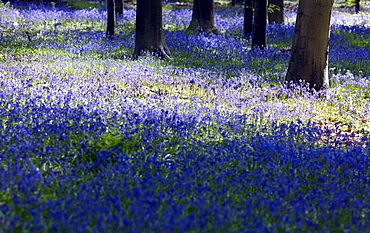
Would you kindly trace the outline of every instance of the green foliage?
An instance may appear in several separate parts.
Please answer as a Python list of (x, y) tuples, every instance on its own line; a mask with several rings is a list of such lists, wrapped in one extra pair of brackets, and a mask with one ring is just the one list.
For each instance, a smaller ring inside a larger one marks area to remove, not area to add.
[(370, 41), (368, 37), (369, 37), (368, 35), (364, 35), (356, 33), (350, 32), (342, 32), (344, 33), (339, 33), (343, 36), (345, 36), (345, 40), (348, 44), (352, 46), (365, 47), (367, 48), (370, 47)]
[(100, 1), (92, 1), (74, 0), (68, 0), (65, 2), (73, 8), (96, 8), (100, 9), (105, 7), (104, 6)]
[(109, 149), (113, 147), (119, 146), (123, 153), (130, 155), (134, 154), (140, 150), (140, 148), (143, 144), (142, 140), (141, 139), (141, 133), (139, 132), (132, 134), (128, 137), (126, 138), (122, 135), (116, 133), (116, 134), (110, 133), (112, 132), (108, 132), (103, 134), (102, 134), (95, 145), (96, 148), (100, 150), (105, 150)]
[(267, 12), (269, 13), (273, 13), (277, 11), (280, 11), (281, 10), (280, 7), (274, 4), (269, 4), (268, 7)]
[[(335, 6), (343, 8), (354, 7), (356, 3), (356, 0), (342, 0), (340, 1), (335, 1)], [(360, 0), (360, 6), (368, 6), (370, 5), (370, 1), (368, 0)]]

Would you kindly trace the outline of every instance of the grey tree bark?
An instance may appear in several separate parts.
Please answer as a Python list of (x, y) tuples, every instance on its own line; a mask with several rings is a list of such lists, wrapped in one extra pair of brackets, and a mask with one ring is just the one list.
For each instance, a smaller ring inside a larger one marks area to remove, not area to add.
[(192, 18), (189, 26), (187, 30), (188, 31), (194, 31), (205, 32), (215, 34), (219, 34), (219, 32), (215, 25), (214, 14), (214, 0), (194, 0), (193, 5)]
[(286, 77), (287, 84), (294, 83), (298, 84), (301, 80), (312, 89), (319, 90), (329, 88), (328, 69), (328, 48), (331, 14), (334, 0), (300, 0), (299, 3), (295, 28), (291, 53), (289, 64)]
[(166, 43), (162, 25), (162, 0), (137, 0), (136, 25), (135, 43), (134, 56), (149, 56), (154, 55), (163, 58), (170, 58), (170, 52), (168, 47)]
[(284, 0), (268, 0), (268, 20), (271, 25), (271, 23), (282, 24), (284, 21)]

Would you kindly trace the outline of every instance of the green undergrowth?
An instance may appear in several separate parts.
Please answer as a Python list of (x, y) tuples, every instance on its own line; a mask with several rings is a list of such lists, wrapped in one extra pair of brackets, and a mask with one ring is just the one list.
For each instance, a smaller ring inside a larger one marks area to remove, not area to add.
[[(336, 7), (344, 8), (348, 8), (355, 7), (356, 1), (357, 0), (342, 0), (340, 1), (336, 1), (334, 5)], [(368, 0), (361, 0), (360, 3), (360, 7), (366, 7), (370, 6), (370, 1)]]
[(364, 47), (368, 48), (369, 46), (370, 48), (370, 43), (369, 36), (365, 34), (362, 34), (350, 31), (338, 30), (334, 30), (330, 33), (343, 36), (346, 43), (351, 46)]
[(79, 9), (92, 8), (96, 8), (100, 9), (105, 7), (105, 5), (100, 1), (86, 1), (72, 0), (68, 0), (66, 1), (65, 1), (68, 5), (74, 9)]

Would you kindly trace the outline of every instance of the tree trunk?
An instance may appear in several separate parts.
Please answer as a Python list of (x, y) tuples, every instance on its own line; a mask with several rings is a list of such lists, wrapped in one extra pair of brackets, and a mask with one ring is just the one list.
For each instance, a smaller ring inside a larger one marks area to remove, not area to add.
[(257, 47), (260, 49), (264, 49), (264, 47), (266, 47), (266, 24), (267, 18), (266, 20), (267, 14), (267, 0), (255, 0), (254, 17), (253, 33), (252, 38), (252, 46), (253, 48)]
[(360, 0), (355, 0), (355, 12), (358, 13), (359, 13), (360, 9)]
[(299, 3), (291, 54), (286, 79), (289, 85), (292, 82), (298, 85), (300, 81), (302, 81), (310, 86), (308, 87), (318, 90), (329, 88), (328, 71), (328, 48), (331, 13), (334, 0), (300, 0)]
[(251, 34), (253, 30), (253, 6), (252, 4), (253, 0), (245, 0), (244, 5), (244, 26), (243, 24), (244, 33), (247, 35)]
[(194, 0), (193, 6), (192, 17), (190, 24), (187, 30), (190, 31), (194, 31), (205, 32), (215, 34), (219, 34), (219, 32), (215, 25), (214, 16), (214, 0)]
[(114, 0), (106, 0), (107, 10), (107, 26), (106, 35), (108, 38), (112, 38), (114, 36), (115, 32), (115, 24), (116, 18), (114, 10), (115, 4), (114, 5)]
[(284, 21), (284, 0), (269, 0), (268, 15), (268, 20), (271, 25), (271, 23), (282, 24)]
[(115, 14), (121, 17), (123, 16), (124, 2), (124, 0), (114, 0), (115, 8)]
[(163, 58), (170, 58), (170, 52), (166, 43), (162, 26), (162, 0), (137, 0), (136, 24), (136, 28), (134, 56), (149, 56), (154, 55)]

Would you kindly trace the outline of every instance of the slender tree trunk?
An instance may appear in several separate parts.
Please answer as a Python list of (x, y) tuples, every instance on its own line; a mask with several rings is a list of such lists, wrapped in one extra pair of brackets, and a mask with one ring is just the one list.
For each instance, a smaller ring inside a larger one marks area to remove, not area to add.
[(247, 35), (251, 34), (253, 31), (253, 4), (252, 6), (253, 0), (245, 0), (244, 3), (244, 26), (243, 24), (244, 29), (244, 33)]
[(115, 8), (115, 14), (121, 17), (123, 16), (124, 2), (124, 0), (114, 0)]
[(166, 43), (162, 26), (162, 0), (137, 0), (136, 24), (136, 28), (134, 56), (149, 56), (154, 55), (163, 58), (170, 58), (170, 52)]
[(256, 0), (255, 2), (254, 15), (253, 35), (252, 36), (252, 48), (257, 47), (260, 49), (264, 49), (265, 46), (266, 48), (266, 30), (267, 18), (266, 20), (267, 14), (267, 0)]
[(271, 23), (282, 24), (284, 21), (284, 0), (268, 0), (269, 4), (268, 11), (268, 20), (271, 25)]
[(299, 3), (296, 22), (292, 48), (286, 80), (289, 84), (292, 82), (298, 84), (302, 81), (310, 86), (308, 87), (318, 90), (329, 88), (328, 71), (328, 48), (331, 13), (334, 0), (300, 0)]
[(115, 24), (116, 18), (114, 10), (115, 4), (114, 5), (114, 0), (106, 0), (107, 10), (107, 25), (106, 36), (110, 38), (111, 38), (114, 36), (115, 32)]
[(193, 7), (192, 18), (189, 26), (187, 30), (190, 31), (195, 31), (211, 33), (215, 34), (219, 34), (219, 32), (215, 25), (214, 16), (214, 0), (194, 0)]
[(355, 12), (358, 13), (359, 13), (360, 9), (360, 0), (355, 0)]

